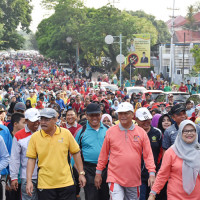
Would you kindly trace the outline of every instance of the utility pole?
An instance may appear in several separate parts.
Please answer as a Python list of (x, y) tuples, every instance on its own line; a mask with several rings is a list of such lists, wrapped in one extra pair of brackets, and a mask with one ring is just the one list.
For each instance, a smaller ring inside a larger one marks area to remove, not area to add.
[(182, 77), (182, 81), (184, 81), (184, 72), (185, 58), (185, 31), (184, 33), (184, 40), (183, 53), (183, 64)]
[(175, 0), (173, 0), (173, 8), (169, 8), (167, 9), (172, 10), (172, 14), (171, 19), (172, 17), (171, 28), (171, 38), (170, 53), (170, 62), (169, 77), (171, 78), (171, 82), (173, 82), (173, 78), (176, 73), (175, 66), (175, 57), (174, 46), (173, 42), (174, 43), (173, 39), (174, 35), (174, 24), (175, 14), (174, 16), (175, 10), (179, 10), (177, 9), (175, 9)]

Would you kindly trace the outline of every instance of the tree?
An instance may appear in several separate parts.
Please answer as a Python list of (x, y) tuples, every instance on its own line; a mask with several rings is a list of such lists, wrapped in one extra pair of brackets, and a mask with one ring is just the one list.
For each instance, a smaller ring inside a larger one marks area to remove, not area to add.
[(25, 39), (25, 41), (23, 45), (22, 49), (27, 50), (38, 50), (38, 47), (37, 42), (35, 36), (36, 35), (32, 32), (31, 32), (27, 34), (27, 33), (23, 31), (19, 31), (18, 33)]
[(8, 48), (19, 49), (22, 47), (24, 40), (17, 32), (16, 30), (18, 26), (20, 26), (22, 30), (27, 31), (25, 32), (30, 32), (29, 26), (31, 21), (31, 15), (32, 7), (29, 0), (1, 0), (0, 3), (0, 9), (1, 7), (0, 14), (0, 21), (3, 26), (4, 31), (1, 40), (4, 41), (3, 44), (0, 45), (0, 49), (4, 49)]
[(127, 12), (133, 16), (136, 16), (140, 18), (145, 18), (150, 21), (152, 22), (152, 23), (156, 29), (158, 33), (157, 44), (162, 43), (166, 43), (170, 42), (170, 39), (171, 37), (168, 30), (167, 26), (164, 21), (160, 20), (156, 20), (155, 17), (155, 16), (148, 14), (147, 15), (144, 11), (141, 10), (137, 11), (129, 11)]
[(193, 67), (194, 71), (195, 70), (198, 74), (200, 70), (200, 47), (198, 45), (194, 45), (194, 47), (195, 48), (191, 49), (191, 51), (195, 60), (195, 65)]
[(190, 38), (191, 42), (193, 39), (193, 31), (198, 31), (198, 27), (196, 23), (196, 19), (194, 17), (194, 13), (195, 15), (198, 10), (198, 6), (196, 5), (190, 5), (190, 7), (189, 5), (187, 9), (187, 13), (186, 17), (187, 23), (183, 25), (183, 28), (189, 31), (191, 31)]
[(92, 14), (89, 14), (93, 17), (90, 17), (87, 24), (83, 28), (82, 35), (86, 37), (82, 39), (82, 46), (88, 51), (93, 53), (93, 57), (94, 59), (100, 55), (108, 57), (112, 60), (110, 67), (116, 67), (117, 65), (116, 61), (116, 57), (119, 53), (119, 44), (107, 45), (104, 41), (105, 36), (108, 35), (119, 36), (121, 32), (123, 36), (123, 54), (126, 55), (128, 54), (126, 46), (126, 40), (131, 38), (132, 34), (141, 33), (150, 33), (152, 37), (151, 42), (155, 45), (157, 38), (157, 32), (155, 28), (152, 23), (144, 18), (140, 18), (135, 16), (132, 16), (125, 11), (121, 11), (111, 6), (108, 5), (96, 10), (93, 10)]
[[(85, 20), (86, 16), (85, 14), (85, 10), (81, 1), (70, 0), (66, 0), (65, 2), (58, 4), (55, 8), (55, 13), (47, 19), (45, 19), (39, 24), (38, 29), (36, 33), (36, 37), (38, 44), (39, 49), (42, 54), (49, 57), (63, 61), (69, 61), (75, 54), (75, 47), (77, 43), (80, 43), (80, 31), (82, 24), (85, 24)], [(66, 38), (68, 37), (72, 37), (72, 44), (67, 43)]]
[[(126, 12), (120, 10), (108, 5), (98, 9), (84, 7), (80, 0), (66, 0), (64, 1), (60, 1), (55, 7), (55, 13), (49, 18), (44, 20), (39, 24), (37, 33), (36, 34), (36, 38), (38, 42), (39, 49), (45, 56), (61, 60), (62, 61), (69, 61), (74, 58), (76, 45), (78, 44), (80, 49), (80, 59), (86, 59), (89, 65), (94, 65), (101, 66), (101, 57), (109, 57), (112, 61), (110, 65), (105, 67), (116, 67), (116, 57), (119, 53), (119, 44), (107, 45), (104, 40), (105, 36), (109, 34), (117, 37), (120, 33), (124, 36), (122, 41), (125, 43), (127, 38), (136, 33), (151, 33), (151, 44), (153, 45), (157, 42), (158, 33), (155, 27), (149, 19), (133, 16)], [(65, 41), (68, 36), (72, 37), (72, 42), (70, 45)], [(123, 45), (123, 54), (127, 56), (127, 50), (126, 45)]]

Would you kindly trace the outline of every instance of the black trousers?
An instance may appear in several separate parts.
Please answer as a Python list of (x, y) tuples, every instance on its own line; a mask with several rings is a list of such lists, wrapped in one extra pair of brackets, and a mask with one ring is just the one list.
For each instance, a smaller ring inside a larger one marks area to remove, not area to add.
[(48, 189), (38, 189), (38, 200), (76, 200), (76, 189), (74, 185), (73, 186), (63, 187), (65, 188)]
[(6, 191), (6, 200), (21, 200), (21, 184), (18, 185), (18, 190), (16, 191), (12, 190), (10, 191)]
[(75, 167), (73, 167), (73, 173), (76, 184), (76, 195), (79, 195), (80, 191), (79, 180), (79, 174), (77, 170), (76, 171)]
[(0, 182), (0, 200), (4, 199), (3, 198), (3, 187), (1, 183), (1, 179)]
[(86, 184), (86, 185), (84, 188), (85, 196), (85, 200), (108, 200), (110, 199), (109, 194), (109, 190), (107, 182), (106, 184), (107, 174), (107, 168), (103, 170), (102, 175), (102, 182), (101, 187), (98, 191), (96, 188), (94, 184), (94, 181), (96, 173), (96, 164), (88, 163), (89, 162), (84, 162), (84, 170), (86, 174), (85, 176), (87, 181)]

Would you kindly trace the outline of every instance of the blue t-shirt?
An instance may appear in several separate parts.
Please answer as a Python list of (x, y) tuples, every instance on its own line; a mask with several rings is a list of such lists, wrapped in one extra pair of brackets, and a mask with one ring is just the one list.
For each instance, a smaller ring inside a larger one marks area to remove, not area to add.
[[(81, 149), (84, 161), (87, 162), (97, 164), (98, 162), (98, 158), (103, 144), (107, 129), (101, 122), (100, 124), (100, 128), (97, 130), (93, 129), (89, 124), (87, 121), (86, 129), (82, 135), (82, 136), (80, 136), (80, 134), (82, 130), (82, 128), (79, 130), (75, 138), (75, 139), (80, 146), (80, 140), (81, 140), (81, 143), (82, 149)], [(81, 137), (82, 137), (82, 141), (81, 138)]]
[[(9, 155), (11, 154), (12, 142), (12, 137), (8, 128), (5, 126), (1, 124), (0, 125), (0, 134), (2, 137), (6, 145)], [(9, 174), (9, 169), (8, 167), (6, 168), (1, 171), (1, 175), (5, 175)]]

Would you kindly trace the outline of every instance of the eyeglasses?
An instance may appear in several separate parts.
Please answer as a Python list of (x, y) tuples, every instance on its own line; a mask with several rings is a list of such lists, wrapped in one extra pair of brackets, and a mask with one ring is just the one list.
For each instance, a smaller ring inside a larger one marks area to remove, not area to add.
[(191, 129), (189, 130), (183, 130), (182, 133), (184, 135), (186, 135), (190, 133), (194, 134), (196, 131), (195, 129)]

